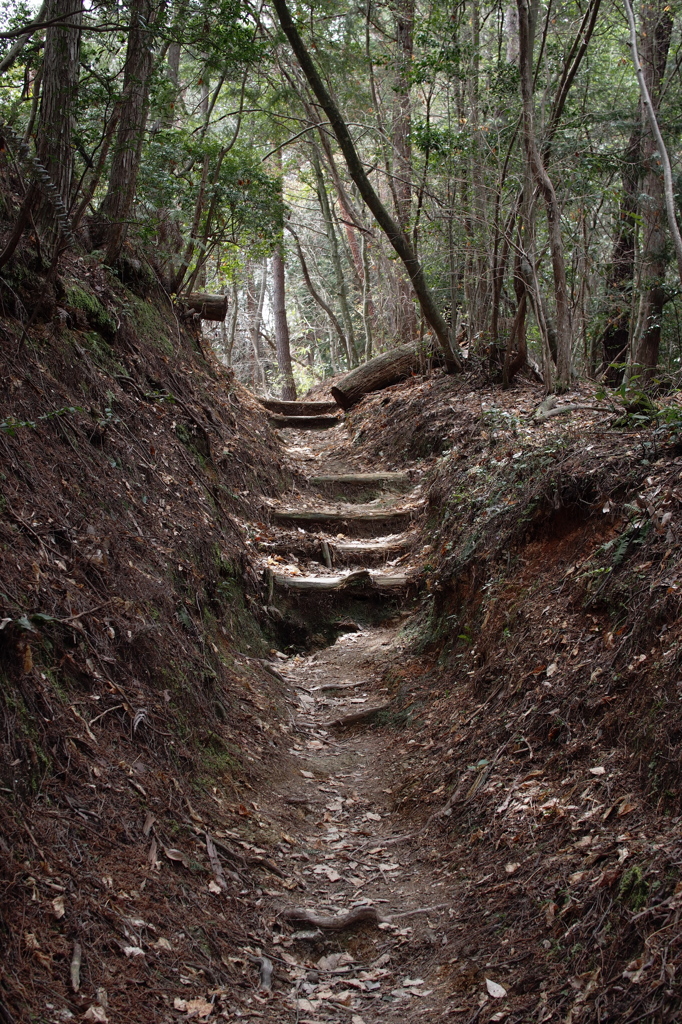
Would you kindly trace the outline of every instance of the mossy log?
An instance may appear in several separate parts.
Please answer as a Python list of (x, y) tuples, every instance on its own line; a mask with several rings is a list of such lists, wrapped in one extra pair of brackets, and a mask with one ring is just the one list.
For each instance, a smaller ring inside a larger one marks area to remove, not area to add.
[(228, 305), (228, 299), (226, 295), (203, 293), (192, 293), (180, 299), (188, 312), (198, 314), (203, 320), (218, 321), (225, 321)]

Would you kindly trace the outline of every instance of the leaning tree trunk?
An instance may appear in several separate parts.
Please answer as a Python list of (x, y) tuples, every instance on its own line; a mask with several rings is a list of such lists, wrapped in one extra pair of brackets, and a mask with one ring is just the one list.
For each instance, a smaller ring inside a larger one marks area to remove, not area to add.
[(282, 399), (286, 401), (296, 401), (297, 395), (293, 374), (285, 297), (285, 272), (281, 241), (277, 246), (272, 258), (273, 294), (273, 311), (277, 360), (280, 373), (282, 377)]
[(448, 329), (428, 286), (419, 260), (404, 232), (394, 220), (377, 194), (368, 178), (347, 126), (337, 106), (325, 85), (295, 25), (285, 0), (273, 0), (280, 24), (291, 45), (303, 72), (327, 117), (344, 156), (348, 170), (363, 199), (407, 270), (427, 322), (432, 329), (441, 347), (446, 365), (450, 371), (459, 371), (463, 368), (460, 358), (451, 349)]
[[(666, 301), (665, 276), (668, 259), (664, 183), (661, 168), (661, 157), (655, 135), (642, 110), (642, 161), (644, 176), (640, 191), (641, 235), (641, 295), (636, 334), (634, 340), (634, 363), (648, 375), (654, 372), (658, 362), (663, 312)], [(665, 71), (673, 24), (669, 6), (662, 0), (644, 0), (641, 9), (641, 62), (644, 77), (655, 115), (658, 115), (660, 87)]]
[(124, 74), (121, 113), (114, 150), (107, 192), (99, 212), (99, 218), (106, 226), (106, 260), (110, 265), (118, 259), (126, 236), (129, 218), (133, 207), (147, 117), (152, 64), (151, 25), (153, 9), (151, 0), (132, 0)]
[[(46, 20), (62, 19), (59, 23), (47, 27), (45, 35), (45, 48), (42, 72), (42, 92), (37, 147), (37, 156), (49, 175), (67, 210), (69, 206), (73, 167), (73, 149), (72, 140), (79, 75), (80, 36), (82, 19), (82, 0), (50, 0), (47, 6)], [(37, 224), (53, 244), (58, 241), (60, 230), (55, 218), (53, 205), (44, 198), (38, 210)]]

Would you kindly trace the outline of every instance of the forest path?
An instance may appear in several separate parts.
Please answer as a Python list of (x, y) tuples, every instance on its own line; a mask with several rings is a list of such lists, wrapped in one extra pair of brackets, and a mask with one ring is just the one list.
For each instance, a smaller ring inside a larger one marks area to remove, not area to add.
[[(275, 990), (258, 1004), (259, 1013), (271, 1021), (321, 1022), (348, 1021), (352, 1024), (445, 1019), (466, 1009), (446, 1004), (446, 963), (451, 955), (447, 932), (454, 912), (440, 855), (425, 848), (425, 839), (396, 813), (396, 791), (403, 774), (386, 730), (371, 728), (371, 710), (389, 716), (383, 677), (390, 664), (401, 665), (405, 657), (399, 626), (406, 613), (396, 604), (395, 591), (359, 584), (369, 602), (394, 601), (388, 618), (378, 625), (351, 623), (332, 645), (309, 655), (280, 656), (279, 668), (292, 689), (291, 758), (285, 775), (261, 803), (260, 812), (274, 824), (284, 840), (278, 846), (283, 889), (264, 890), (264, 904), (284, 925), (273, 933), (275, 978)], [(354, 524), (345, 517), (354, 510), (406, 511), (407, 532), (392, 535), (397, 548), (383, 552), (381, 569), (371, 569), (372, 578), (398, 576), (411, 580), (410, 552), (420, 536), (409, 522), (422, 505), (421, 491), (402, 476), (395, 474), (378, 486), (376, 480), (331, 486), (344, 500), (315, 487), (282, 499), (278, 508), (338, 510), (339, 518), (326, 533), (314, 530), (321, 524), (311, 521), (305, 538), (313, 542), (313, 557), (286, 555), (286, 547), (297, 542), (302, 529), (262, 541), (266, 571), (275, 547), (278, 580), (293, 571), (292, 581), (356, 574), (367, 563), (376, 565), (377, 545), (386, 544), (381, 522), (363, 524), (364, 541), (349, 541), (340, 525), (351, 532)], [(383, 467), (367, 466), (352, 454), (343, 425), (323, 432), (286, 431), (285, 443), (291, 463), (308, 478), (383, 472)], [(336, 917), (366, 906), (374, 907), (384, 921), (331, 930), (292, 914), (303, 909), (324, 917)], [(344, 568), (323, 564), (322, 540), (337, 554), (344, 543), (374, 546), (373, 550), (346, 552)], [(339, 719), (368, 712), (367, 720), (347, 727), (332, 724)], [(407, 553), (399, 545), (408, 537)]]

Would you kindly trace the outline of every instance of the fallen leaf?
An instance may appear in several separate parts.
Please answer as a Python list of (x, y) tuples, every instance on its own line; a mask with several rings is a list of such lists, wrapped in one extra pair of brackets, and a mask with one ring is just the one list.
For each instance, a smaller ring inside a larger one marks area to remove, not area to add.
[(405, 977), (402, 982), (403, 987), (419, 986), (424, 984), (423, 979), (419, 978), (412, 979), (408, 977)]
[(488, 993), (491, 997), (497, 999), (505, 997), (507, 993), (506, 989), (499, 984), (487, 978), (485, 980)]
[(181, 862), (185, 868), (189, 868), (190, 864), (189, 859), (185, 853), (176, 848), (163, 847), (164, 853), (169, 860), (176, 862)]
[(83, 1015), (83, 1019), (88, 1021), (97, 1022), (97, 1024), (107, 1024), (108, 1020), (104, 1007), (93, 1004), (87, 1009)]
[(505, 865), (505, 872), (510, 875), (514, 874), (521, 866), (519, 862), (510, 862)]
[(165, 937), (161, 937), (153, 944), (156, 948), (161, 949), (168, 951), (172, 951), (172, 946), (169, 940)]
[(137, 946), (124, 946), (123, 949), (124, 954), (129, 957), (145, 956), (144, 951), (141, 947)]
[(213, 1008), (213, 1004), (202, 997), (199, 997), (195, 999), (187, 1000), (186, 1005), (187, 1016), (190, 1018), (196, 1017), (201, 1018), (207, 1018), (212, 1012)]
[(546, 677), (551, 678), (555, 675), (558, 669), (558, 663), (554, 662), (547, 666), (546, 671)]
[(65, 910), (64, 897), (60, 896), (52, 900), (53, 913), (56, 919), (59, 920), (65, 916)]
[(222, 891), (221, 887), (212, 879), (211, 879), (208, 884), (209, 891), (215, 894), (220, 894)]
[(605, 774), (606, 770), (603, 766), (597, 766), (589, 769), (590, 774), (597, 776), (601, 776)]

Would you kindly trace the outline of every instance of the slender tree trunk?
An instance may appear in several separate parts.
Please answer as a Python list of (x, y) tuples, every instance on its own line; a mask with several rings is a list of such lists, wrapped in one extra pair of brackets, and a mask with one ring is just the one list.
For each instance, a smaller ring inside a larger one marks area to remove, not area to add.
[(361, 246), (363, 273), (363, 321), (365, 333), (365, 346), (364, 357), (366, 362), (372, 358), (373, 352), (372, 318), (373, 314), (371, 295), (370, 261), (369, 256), (369, 241), (363, 232), (361, 239)]
[(132, 0), (124, 73), (121, 112), (107, 192), (99, 212), (100, 219), (106, 226), (106, 260), (110, 265), (118, 259), (124, 242), (134, 201), (148, 111), (149, 90), (152, 65), (152, 28), (153, 0)]
[[(73, 168), (73, 151), (72, 138), (75, 119), (75, 108), (79, 75), (80, 29), (82, 21), (82, 0), (49, 0), (46, 19), (62, 18), (64, 22), (47, 27), (45, 34), (45, 50), (42, 74), (42, 92), (40, 108), (40, 119), (37, 142), (37, 156), (47, 171), (67, 210), (69, 210)], [(54, 245), (61, 233), (55, 220), (53, 206), (44, 199), (38, 208), (37, 223)]]
[[(642, 108), (642, 153), (643, 179), (640, 191), (641, 241), (640, 279), (642, 288), (636, 333), (633, 341), (634, 363), (651, 376), (658, 362), (663, 312), (666, 301), (665, 276), (668, 259), (667, 246), (665, 192), (660, 148), (646, 111)], [(655, 118), (658, 114), (660, 86), (665, 72), (673, 22), (669, 7), (664, 0), (643, 0), (641, 7), (641, 62), (643, 75)]]
[(348, 350), (346, 339), (341, 325), (333, 310), (322, 297), (316, 289), (312, 281), (305, 257), (298, 237), (291, 228), (289, 228), (296, 244), (299, 260), (306, 285), (311, 296), (316, 303), (322, 308), (329, 318), (341, 342), (342, 346), (347, 353)]
[[(393, 170), (394, 190), (397, 220), (403, 232), (408, 235), (411, 215), (412, 195), (411, 101), (411, 84), (415, 6), (414, 0), (395, 0), (394, 15), (397, 42), (395, 79), (393, 87), (394, 97), (393, 128)], [(398, 289), (397, 331), (401, 343), (406, 343), (416, 338), (418, 330), (416, 314), (409, 281), (400, 274), (397, 279)]]
[(88, 179), (84, 189), (82, 198), (76, 209), (72, 222), (73, 230), (75, 233), (87, 209), (93, 198), (105, 166), (114, 134), (120, 115), (120, 104), (116, 104), (105, 130), (105, 134), (100, 149), (97, 162)]
[[(232, 285), (232, 307), (231, 311), (229, 332), (227, 340), (226, 353), (227, 365), (231, 367), (237, 328), (239, 311), (239, 296), (238, 281), (235, 274)], [(223, 322), (223, 330), (224, 328), (224, 320)]]
[(289, 331), (286, 310), (285, 285), (285, 270), (281, 241), (277, 246), (272, 258), (273, 300), (273, 308), (277, 361), (282, 380), (282, 400), (289, 401), (295, 401), (297, 396), (292, 367)]
[(531, 33), (529, 5), (528, 0), (517, 0), (519, 19), (519, 54), (524, 132), (524, 139), (527, 161), (536, 183), (546, 205), (549, 241), (552, 263), (556, 309), (557, 361), (557, 385), (563, 390), (570, 385), (572, 369), (572, 345), (569, 296), (567, 287), (559, 204), (553, 184), (545, 168), (537, 143), (534, 126)]
[(337, 295), (345, 330), (345, 338), (347, 351), (348, 367), (350, 369), (358, 364), (358, 356), (343, 269), (340, 256), (335, 228), (319, 157), (316, 150), (313, 150), (313, 164), (317, 181), (317, 192), (329, 243), (330, 253), (335, 275)]
[(617, 383), (622, 373), (610, 365), (616, 362), (626, 363), (628, 355), (628, 346), (630, 334), (631, 292), (634, 280), (635, 248), (641, 156), (642, 129), (640, 104), (635, 125), (631, 133), (623, 159), (622, 180), (622, 190), (619, 205), (617, 230), (606, 280), (606, 325), (601, 337), (604, 361), (607, 365), (607, 380), (613, 384)]
[(350, 134), (337, 106), (324, 84), (309, 54), (293, 21), (285, 0), (273, 0), (280, 24), (289, 41), (303, 71), (329, 121), (343, 153), (349, 172), (363, 199), (396, 252), (405, 265), (427, 321), (431, 327), (442, 349), (446, 364), (451, 371), (462, 370), (460, 358), (451, 350), (447, 326), (429, 289), (420, 263), (404, 233), (395, 222), (375, 191), (366, 174)]

